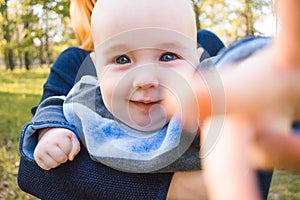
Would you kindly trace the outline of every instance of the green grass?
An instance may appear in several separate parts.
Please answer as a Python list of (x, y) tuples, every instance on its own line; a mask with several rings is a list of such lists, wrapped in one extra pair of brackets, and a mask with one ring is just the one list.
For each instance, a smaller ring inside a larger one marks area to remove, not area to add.
[(17, 183), (17, 174), (19, 163), (18, 143), (20, 132), (24, 124), (31, 119), (30, 108), (38, 104), (41, 97), (43, 83), (45, 82), (49, 69), (38, 69), (28, 72), (24, 70), (16, 70), (12, 72), (0, 69), (0, 199), (35, 199), (29, 195), (26, 194), (19, 189)]
[(270, 190), (268, 200), (299, 200), (300, 198), (300, 174), (299, 172), (295, 172), (276, 170), (272, 180), (272, 184)]
[[(19, 162), (18, 143), (19, 135), (23, 125), (31, 119), (30, 108), (38, 104), (41, 96), (43, 83), (45, 82), (49, 69), (37, 69), (27, 72), (24, 70), (17, 70), (13, 72), (7, 71), (0, 68), (0, 199), (12, 200), (19, 199), (36, 199), (31, 196), (23, 192), (19, 189), (16, 181)], [(268, 200), (300, 200), (300, 173), (296, 173), (285, 171), (276, 171), (273, 177), (272, 183)]]
[(13, 72), (7, 71), (0, 71), (0, 134), (0, 146), (2, 142), (12, 141), (17, 141), (21, 127), (27, 122), (31, 119), (30, 108), (38, 104), (41, 97), (42, 87), (44, 83), (48, 73), (49, 69), (40, 69), (28, 72), (24, 70), (17, 70)]

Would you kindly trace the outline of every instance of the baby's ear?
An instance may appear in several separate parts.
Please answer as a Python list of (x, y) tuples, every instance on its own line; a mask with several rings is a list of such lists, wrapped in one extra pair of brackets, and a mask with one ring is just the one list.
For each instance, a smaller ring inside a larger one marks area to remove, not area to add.
[(95, 52), (91, 52), (90, 55), (92, 61), (94, 65), (97, 63), (95, 62), (96, 60), (95, 56)]
[(212, 57), (207, 53), (209, 52), (205, 51), (205, 49), (201, 47), (198, 47), (197, 50), (199, 62), (201, 62), (207, 58), (208, 58)]
[(197, 49), (198, 57), (200, 58), (204, 52), (204, 49), (202, 47), (198, 47)]

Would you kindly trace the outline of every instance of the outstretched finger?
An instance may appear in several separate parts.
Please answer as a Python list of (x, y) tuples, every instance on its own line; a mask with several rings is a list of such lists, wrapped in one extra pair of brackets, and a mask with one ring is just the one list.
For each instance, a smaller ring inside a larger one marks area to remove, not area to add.
[[(243, 199), (256, 200), (260, 199), (260, 195), (256, 186), (256, 181), (254, 173), (248, 160), (248, 144), (253, 131), (251, 124), (239, 117), (227, 116), (224, 125), (221, 135), (215, 146), (207, 156), (203, 160), (205, 181), (206, 181), (209, 198), (214, 200), (223, 199), (230, 199), (234, 200)], [(202, 153), (206, 149), (201, 149)], [(217, 116), (214, 120), (218, 120)], [(220, 120), (224, 120), (221, 117)]]
[(299, 21), (300, 17), (300, 0), (277, 0), (275, 5), (280, 24), (280, 28), (278, 36), (275, 40), (275, 55), (274, 57), (275, 65), (280, 67), (289, 68), (296, 67), (300, 68), (300, 43), (299, 39), (300, 31), (300, 25)]
[(254, 165), (259, 168), (266, 169), (275, 167), (276, 168), (294, 170), (300, 171), (300, 135), (286, 134), (262, 133), (256, 135), (254, 156), (251, 156), (254, 161)]

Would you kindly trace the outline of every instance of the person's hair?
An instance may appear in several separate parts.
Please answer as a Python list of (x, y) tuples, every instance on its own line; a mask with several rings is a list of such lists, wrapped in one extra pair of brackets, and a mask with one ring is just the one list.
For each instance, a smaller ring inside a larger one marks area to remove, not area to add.
[(79, 40), (80, 46), (81, 48), (90, 51), (94, 49), (93, 44), (90, 25), (91, 23), (91, 14), (95, 4), (98, 0), (71, 0), (70, 7), (70, 16), (73, 30), (77, 39)]

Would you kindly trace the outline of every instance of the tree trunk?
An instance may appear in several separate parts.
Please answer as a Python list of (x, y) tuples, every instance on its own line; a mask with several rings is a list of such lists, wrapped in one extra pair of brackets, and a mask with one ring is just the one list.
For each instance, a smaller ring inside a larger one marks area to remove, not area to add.
[(201, 29), (201, 26), (199, 18), (200, 12), (199, 14), (200, 10), (199, 5), (199, 1), (197, 0), (192, 0), (193, 5), (194, 9), (196, 22), (197, 28), (198, 30)]
[[(24, 55), (24, 59), (25, 69), (28, 70), (30, 69), (30, 66), (31, 62), (30, 64), (29, 51), (27, 50), (25, 50)], [(26, 21), (24, 23), (24, 30), (26, 30), (29, 28), (29, 23), (30, 22)], [(25, 38), (27, 38), (29, 36), (28, 31), (26, 31), (26, 33), (24, 37)]]
[(13, 50), (11, 49), (7, 49), (6, 52), (5, 56), (6, 56), (7, 63), (6, 64), (8, 69), (13, 70), (14, 70), (15, 67), (14, 58)]
[(246, 8), (246, 15), (245, 13), (246, 21), (246, 36), (249, 35), (254, 35), (254, 24), (252, 10), (252, 2), (251, 0), (247, 0), (245, 1), (246, 5), (245, 4)]
[(31, 69), (30, 68), (30, 64), (32, 64), (30, 62), (29, 53), (27, 50), (24, 54), (25, 68), (27, 70)]

